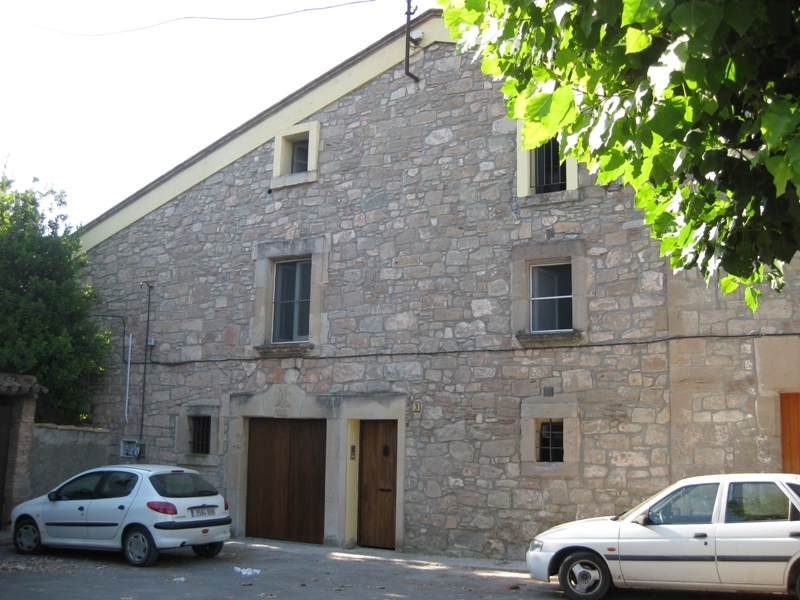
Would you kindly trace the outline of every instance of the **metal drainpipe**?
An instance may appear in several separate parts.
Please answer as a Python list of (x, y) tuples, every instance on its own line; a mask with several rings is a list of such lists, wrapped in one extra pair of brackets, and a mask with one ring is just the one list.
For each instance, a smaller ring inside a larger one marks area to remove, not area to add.
[(145, 412), (145, 401), (148, 355), (148, 351), (150, 342), (149, 337), (151, 298), (151, 294), (152, 286), (146, 281), (140, 283), (140, 288), (146, 284), (148, 291), (147, 318), (146, 323), (145, 348), (144, 357), (143, 375), (142, 396), (142, 403), (139, 440), (143, 440), (143, 428)]
[(416, 76), (410, 72), (410, 47), (411, 43), (410, 30), (410, 25), (411, 17), (417, 12), (417, 7), (415, 7), (412, 12), (411, 5), (411, 0), (407, 0), (407, 10), (406, 37), (405, 60), (405, 74), (411, 78), (416, 82), (420, 81), (419, 77)]

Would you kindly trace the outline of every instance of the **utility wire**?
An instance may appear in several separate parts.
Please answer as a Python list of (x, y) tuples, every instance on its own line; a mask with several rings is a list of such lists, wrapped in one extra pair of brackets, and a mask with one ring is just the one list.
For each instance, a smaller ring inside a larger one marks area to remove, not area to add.
[(240, 21), (256, 21), (274, 19), (307, 12), (321, 11), (359, 4), (376, 2), (378, 0), (351, 0), (353, 1), (332, 5), (301, 9), (278, 14), (258, 17), (224, 17), (202, 16), (189, 16), (179, 17), (136, 28), (103, 33), (79, 33), (64, 31), (48, 27), (27, 21), (22, 21), (31, 25), (60, 34), (81, 37), (100, 37), (132, 33), (154, 28), (175, 22), (186, 20)]

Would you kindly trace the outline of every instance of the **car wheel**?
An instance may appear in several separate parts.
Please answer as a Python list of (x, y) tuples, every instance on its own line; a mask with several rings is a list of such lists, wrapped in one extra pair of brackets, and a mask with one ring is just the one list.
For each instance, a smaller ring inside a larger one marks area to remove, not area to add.
[(609, 589), (611, 582), (610, 573), (603, 559), (597, 554), (590, 552), (576, 552), (565, 559), (561, 564), (558, 575), (560, 585), (565, 594), (573, 600), (597, 600), (603, 597)]
[(192, 548), (194, 552), (198, 557), (207, 558), (213, 558), (219, 554), (223, 547), (223, 542), (216, 542), (212, 543), (198, 545), (193, 545)]
[(18, 553), (23, 554), (36, 554), (41, 553), (43, 549), (40, 532), (36, 523), (32, 518), (25, 518), (17, 523), (14, 529), (14, 544)]
[(150, 566), (155, 562), (158, 556), (158, 550), (149, 532), (145, 527), (137, 526), (132, 528), (124, 535), (123, 542), (123, 552), (126, 559), (132, 566)]

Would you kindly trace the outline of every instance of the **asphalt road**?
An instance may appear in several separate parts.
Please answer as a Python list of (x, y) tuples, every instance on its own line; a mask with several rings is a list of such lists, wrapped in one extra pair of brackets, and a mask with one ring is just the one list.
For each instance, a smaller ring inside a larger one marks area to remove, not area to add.
[[(16, 555), (8, 531), (0, 532), (0, 599), (36, 600), (43, 598), (94, 600), (152, 600), (190, 598), (194, 600), (346, 598), (350, 600), (397, 599), (476, 599), (565, 600), (557, 585), (534, 582), (530, 579), (523, 563), (500, 563), (493, 561), (410, 555), (387, 551), (341, 550), (318, 546), (252, 539), (230, 541), (216, 559), (199, 559), (189, 550), (163, 551), (153, 567), (135, 568), (128, 565), (120, 553), (48, 549), (43, 555), (29, 557)], [(770, 600), (776, 596), (744, 594), (713, 594), (614, 590), (607, 600), (672, 600)]]

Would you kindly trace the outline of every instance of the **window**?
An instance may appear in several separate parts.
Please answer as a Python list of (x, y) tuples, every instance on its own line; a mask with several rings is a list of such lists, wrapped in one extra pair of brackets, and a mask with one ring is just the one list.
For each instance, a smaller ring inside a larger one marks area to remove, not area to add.
[(131, 473), (114, 471), (110, 473), (104, 483), (100, 492), (100, 498), (118, 498), (128, 496), (132, 491), (138, 480), (138, 475)]
[(572, 329), (572, 271), (570, 263), (561, 265), (532, 266), (530, 275), (531, 321), (530, 331), (534, 332), (545, 331), (563, 331)]
[(567, 168), (566, 161), (560, 162), (559, 142), (554, 138), (529, 153), (533, 162), (532, 169), (534, 176), (534, 188), (536, 194), (567, 190)]
[(719, 484), (715, 483), (691, 485), (676, 490), (652, 506), (647, 513), (653, 524), (666, 524), (711, 523)]
[(539, 437), (538, 450), (538, 458), (539, 462), (564, 462), (564, 437), (563, 420), (546, 419), (540, 421), (538, 432)]
[(311, 292), (311, 260), (276, 263), (273, 329), (273, 342), (291, 342), (308, 340)]
[(189, 453), (194, 454), (209, 454), (211, 445), (211, 417), (206, 414), (201, 416), (189, 416)]
[(221, 452), (220, 429), (219, 425), (220, 417), (220, 400), (202, 399), (189, 401), (181, 405), (177, 416), (176, 427), (175, 449), (177, 456), (176, 462), (181, 465), (209, 467), (219, 466)]
[(255, 275), (254, 307), (250, 333), (252, 346), (261, 356), (279, 358), (305, 356), (318, 351), (322, 330), (322, 291), (327, 280), (327, 256), (330, 244), (329, 235), (312, 238), (281, 241), (258, 242), (254, 247)]
[(524, 206), (578, 199), (578, 165), (576, 159), (568, 158), (561, 163), (560, 158), (558, 141), (554, 138), (542, 146), (533, 150), (524, 148), (522, 140), (522, 124), (518, 121), (517, 128), (517, 198), (530, 198), (519, 205)]
[(725, 516), (725, 522), (741, 522), (782, 521), (789, 520), (791, 504), (788, 497), (772, 482), (755, 482), (753, 483), (731, 483), (729, 488)]
[(273, 171), (273, 176), (269, 186), (274, 189), (294, 185), (313, 182), (317, 180), (317, 174), (320, 125), (318, 120), (306, 123), (302, 123), (283, 130), (275, 137)]

